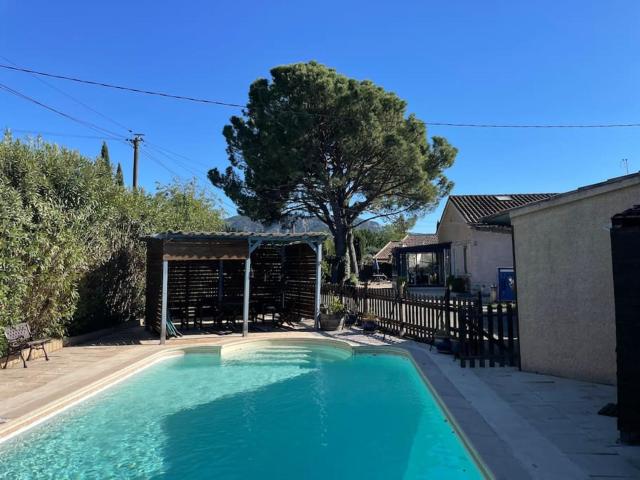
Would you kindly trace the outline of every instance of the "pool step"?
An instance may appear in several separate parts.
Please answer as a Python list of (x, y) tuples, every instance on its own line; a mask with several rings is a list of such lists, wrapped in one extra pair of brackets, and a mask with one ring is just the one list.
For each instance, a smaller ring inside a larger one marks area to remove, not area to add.
[(235, 357), (255, 364), (306, 364), (321, 360), (327, 361), (344, 359), (351, 356), (351, 352), (337, 349), (324, 349), (312, 348), (300, 345), (272, 345), (255, 349), (243, 351), (240, 357)]

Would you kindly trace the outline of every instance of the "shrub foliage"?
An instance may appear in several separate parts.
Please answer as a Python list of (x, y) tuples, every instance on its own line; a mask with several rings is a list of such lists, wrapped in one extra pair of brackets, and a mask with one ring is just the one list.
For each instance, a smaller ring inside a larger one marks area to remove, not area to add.
[[(158, 186), (156, 193), (134, 192), (123, 187), (109, 162), (102, 161), (104, 155), (93, 161), (74, 151), (38, 140), (24, 142), (13, 138), (7, 132), (0, 144), (0, 328), (26, 321), (37, 335), (57, 336), (78, 334), (110, 326), (140, 316), (144, 308), (145, 246), (140, 237), (151, 232), (169, 230), (189, 230), (210, 231), (224, 228), (221, 212), (195, 183), (177, 181), (165, 186)], [(0, 342), (0, 353), (5, 346)]]

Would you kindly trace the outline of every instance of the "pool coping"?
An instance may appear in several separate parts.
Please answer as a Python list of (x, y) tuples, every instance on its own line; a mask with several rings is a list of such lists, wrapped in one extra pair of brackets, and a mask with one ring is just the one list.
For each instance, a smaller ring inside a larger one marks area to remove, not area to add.
[(444, 399), (425, 371), (425, 358), (420, 362), (415, 357), (419, 352), (405, 345), (400, 346), (380, 345), (362, 345), (343, 339), (321, 337), (295, 336), (284, 338), (265, 336), (257, 338), (231, 338), (226, 341), (205, 341), (201, 343), (168, 346), (115, 371), (72, 392), (31, 411), (0, 426), (0, 445), (42, 423), (162, 361), (199, 350), (215, 353), (223, 356), (225, 350), (231, 352), (259, 347), (261, 345), (293, 345), (300, 344), (324, 346), (330, 346), (350, 351), (353, 355), (376, 354), (387, 354), (400, 356), (409, 360), (417, 371), (425, 386), (433, 396), (448, 421), (469, 453), (480, 472), (486, 479), (495, 479), (494, 469), (488, 466), (485, 458), (478, 451), (477, 446), (460, 424), (456, 415)]

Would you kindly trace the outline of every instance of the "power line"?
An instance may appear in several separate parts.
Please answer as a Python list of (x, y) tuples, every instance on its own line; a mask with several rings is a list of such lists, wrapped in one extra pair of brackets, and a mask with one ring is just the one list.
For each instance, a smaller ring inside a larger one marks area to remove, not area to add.
[(245, 105), (238, 104), (206, 99), (167, 93), (117, 85), (103, 82), (88, 80), (62, 75), (53, 74), (9, 65), (0, 64), (0, 68), (38, 75), (86, 84), (121, 90), (144, 94), (164, 97), (200, 103), (211, 104), (236, 108), (245, 108)]
[[(46, 81), (35, 74), (31, 74), (35, 79), (52, 89), (56, 91), (92, 112), (96, 114), (110, 122), (115, 125), (125, 130), (131, 134), (132, 130), (119, 122), (108, 116), (104, 114), (68, 93)], [(17, 64), (5, 56), (0, 54), (0, 58), (1, 58), (10, 63), (16, 68), (20, 68)]]
[[(110, 131), (92, 123), (72, 116), (41, 102), (18, 91), (6, 85), (0, 83), (0, 89), (4, 90), (10, 93), (26, 100), (55, 113), (65, 118), (73, 121), (100, 133), (102, 131), (107, 132), (106, 136), (73, 135), (48, 132), (49, 135), (72, 136), (84, 138), (93, 138), (102, 139), (106, 138), (120, 142), (128, 146), (127, 140), (119, 137), (117, 133)], [(163, 162), (149, 153), (148, 151), (143, 150), (142, 153), (165, 169), (171, 174), (177, 177), (182, 176), (170, 168)], [(189, 170), (197, 177), (201, 175), (182, 162), (180, 162), (185, 169)], [(161, 150), (157, 145), (156, 150), (171, 160), (173, 158)], [(13, 130), (28, 133), (39, 133), (26, 130)], [(225, 199), (219, 198), (223, 203)], [(235, 207), (230, 208), (235, 209)]]
[(98, 126), (88, 121), (82, 120), (58, 110), (35, 99), (12, 88), (4, 84), (0, 83), (0, 88), (10, 93), (26, 100), (68, 119), (100, 133), (104, 133), (108, 134), (110, 139), (120, 139), (119, 134)]
[[(152, 149), (157, 153), (176, 163), (194, 176), (194, 178), (202, 180), (205, 188), (210, 186), (209, 179), (201, 173), (195, 170), (189, 165), (173, 157), (165, 152), (171, 152), (171, 151), (156, 144), (153, 144), (147, 141), (146, 146)], [(211, 192), (221, 203), (232, 211), (237, 209), (237, 207), (231, 203), (224, 197), (212, 191)], [(192, 161), (189, 157), (173, 152), (173, 155), (182, 157), (190, 161)], [(160, 160), (154, 157), (156, 161)], [(182, 177), (174, 173), (177, 176)]]
[(150, 148), (157, 153), (172, 161), (191, 173), (200, 177), (201, 173), (195, 170), (188, 164), (183, 161), (178, 159), (175, 154), (173, 155), (169, 154), (163, 149), (157, 145), (153, 144), (149, 142), (146, 142), (148, 148)]
[(170, 168), (163, 162), (149, 153), (147, 150), (141, 150), (142, 154), (165, 169), (166, 170), (171, 174), (176, 177), (180, 178), (182, 176)]
[(151, 146), (155, 146), (156, 149), (161, 150), (169, 154), (176, 156), (203, 167), (203, 168), (210, 169), (210, 166), (202, 162), (193, 159), (184, 155), (168, 149), (165, 147), (153, 143), (147, 142), (147, 145)]
[[(99, 81), (87, 80), (69, 76), (50, 73), (14, 66), (0, 64), (0, 68), (80, 83), (125, 91), (199, 103), (244, 109), (247, 105), (204, 98), (169, 93), (119, 85)], [(566, 129), (571, 128), (575, 129), (590, 128), (635, 128), (640, 127), (640, 123), (614, 123), (608, 124), (604, 123), (590, 124), (502, 124), (449, 122), (439, 122), (425, 121), (426, 125), (461, 128), (498, 128), (521, 129)], [(303, 115), (325, 117), (330, 117), (331, 115), (319, 113), (283, 109), (284, 112)]]
[(8, 128), (9, 132), (13, 133), (14, 132), (26, 134), (40, 135), (75, 138), (98, 139), (103, 139), (108, 138), (104, 135), (100, 136), (92, 135), (85, 135), (62, 133), (57, 132), (41, 131), (35, 131), (29, 130)]

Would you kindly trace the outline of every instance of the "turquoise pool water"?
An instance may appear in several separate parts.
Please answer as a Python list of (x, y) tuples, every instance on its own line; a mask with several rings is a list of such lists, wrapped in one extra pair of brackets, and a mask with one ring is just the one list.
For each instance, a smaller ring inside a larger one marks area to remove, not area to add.
[(191, 353), (163, 361), (0, 446), (0, 479), (87, 479), (91, 478), (226, 479), (474, 479), (483, 476), (408, 359), (390, 355), (356, 355), (331, 347), (293, 345), (260, 347), (231, 354)]

